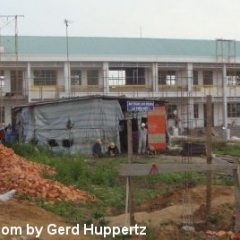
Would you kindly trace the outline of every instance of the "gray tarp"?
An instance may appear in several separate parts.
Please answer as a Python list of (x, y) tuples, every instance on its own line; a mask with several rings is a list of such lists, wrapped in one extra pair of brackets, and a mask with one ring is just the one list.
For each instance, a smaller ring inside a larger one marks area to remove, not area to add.
[[(91, 154), (91, 148), (97, 137), (103, 139), (103, 151), (105, 152), (109, 143), (113, 140), (120, 150), (119, 129), (119, 120), (125, 119), (120, 106), (117, 100), (90, 99), (92, 100), (88, 100), (69, 102), (62, 102), (37, 106), (24, 107), (21, 112), (20, 116), (20, 121), (22, 125), (23, 138), (27, 141), (31, 139), (36, 139), (39, 144), (43, 144), (49, 147), (54, 151), (66, 151), (70, 153), (80, 152), (84, 154)], [(70, 147), (64, 147), (63, 142), (65, 140), (73, 141), (73, 145)], [(49, 146), (49, 141), (54, 139), (58, 145), (54, 147)]]

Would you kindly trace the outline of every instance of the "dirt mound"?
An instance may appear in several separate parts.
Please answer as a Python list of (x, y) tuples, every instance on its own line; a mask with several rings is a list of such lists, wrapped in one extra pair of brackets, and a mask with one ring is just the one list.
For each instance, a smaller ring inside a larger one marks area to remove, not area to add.
[[(206, 186), (196, 186), (198, 187), (191, 188), (187, 190), (186, 189), (177, 187), (172, 191), (166, 193), (160, 194), (156, 196), (152, 199), (151, 200), (144, 203), (139, 206), (135, 207), (135, 211), (137, 212), (141, 212), (143, 211), (148, 212), (152, 212), (154, 211), (163, 209), (170, 206), (177, 205), (182, 205), (183, 203), (183, 199), (184, 195), (186, 195), (190, 194), (191, 198), (191, 199), (190, 203), (199, 205), (206, 204)], [(221, 204), (225, 202), (229, 202), (232, 203), (234, 199), (234, 188), (229, 186), (230, 187), (224, 186), (213, 186), (212, 189), (212, 203), (213, 205), (217, 205)]]
[[(71, 227), (72, 225), (65, 222), (64, 219), (59, 216), (49, 212), (37, 206), (33, 203), (31, 203), (24, 201), (20, 201), (16, 199), (13, 199), (7, 202), (0, 202), (0, 220), (1, 224), (0, 225), (0, 230), (2, 227), (6, 227), (10, 228), (14, 226), (22, 227), (22, 234), (14, 234), (14, 233), (4, 236), (0, 232), (0, 239), (8, 240), (19, 239), (34, 240), (32, 239), (47, 240), (61, 240), (70, 239), (72, 240), (77, 239), (86, 240), (91, 238), (84, 235), (82, 230), (78, 235), (74, 235), (70, 233), (69, 235), (63, 234), (50, 235), (47, 231), (48, 224), (54, 224), (59, 227)], [(26, 225), (28, 224), (37, 228), (44, 227), (40, 237), (38, 238), (35, 237), (36, 233), (27, 235), (26, 232)], [(24, 238), (18, 238), (14, 236), (20, 236), (24, 236)]]
[(77, 202), (84, 200), (90, 201), (94, 201), (95, 197), (87, 194), (86, 192), (80, 190), (73, 187), (68, 187), (56, 181), (53, 181), (49, 179), (45, 179), (41, 176), (44, 170), (49, 174), (53, 174), (55, 173), (54, 169), (42, 164), (31, 162), (15, 154), (13, 150), (2, 145), (0, 145), (0, 166), (1, 170), (0, 175), (0, 192), (4, 192), (10, 189), (16, 189), (19, 194), (26, 194), (31, 197), (35, 197), (44, 198), (50, 201), (67, 200)]
[[(159, 240), (163, 239), (168, 240), (176, 239), (180, 240), (193, 239), (185, 236), (180, 227), (184, 220), (183, 216), (186, 211), (183, 202), (183, 195), (188, 194), (191, 196), (190, 207), (192, 214), (192, 219), (195, 230), (199, 233), (202, 232), (204, 237), (200, 239), (204, 239), (206, 230), (231, 230), (233, 209), (234, 209), (234, 188), (226, 186), (212, 186), (212, 209), (210, 223), (206, 223), (205, 218), (206, 190), (206, 186), (197, 186), (186, 191), (183, 189), (178, 188), (171, 192), (164, 194), (160, 194), (149, 201), (135, 208), (135, 215), (134, 213), (135, 221), (140, 225), (151, 225), (152, 229), (158, 237), (155, 236), (153, 239)], [(126, 219), (125, 213), (117, 216), (107, 218), (111, 226), (119, 225), (118, 226), (124, 225), (129, 222), (129, 218)]]

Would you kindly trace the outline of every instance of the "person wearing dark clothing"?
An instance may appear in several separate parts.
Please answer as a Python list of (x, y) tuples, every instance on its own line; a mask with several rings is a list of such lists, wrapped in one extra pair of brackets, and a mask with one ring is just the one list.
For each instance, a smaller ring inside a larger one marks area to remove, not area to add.
[(119, 155), (119, 150), (116, 145), (115, 145), (112, 141), (109, 145), (108, 149), (107, 154), (109, 157), (114, 157), (118, 155)]
[(96, 157), (101, 157), (103, 156), (102, 149), (102, 142), (100, 138), (98, 138), (94, 144), (92, 148), (92, 155)]
[(3, 141), (4, 140), (6, 131), (5, 128), (1, 128), (3, 129), (0, 129), (0, 141)]

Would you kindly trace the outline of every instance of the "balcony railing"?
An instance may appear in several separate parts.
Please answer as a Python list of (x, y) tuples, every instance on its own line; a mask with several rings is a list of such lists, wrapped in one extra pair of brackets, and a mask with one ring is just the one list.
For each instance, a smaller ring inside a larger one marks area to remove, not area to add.
[[(127, 94), (125, 95), (131, 94), (140, 93), (142, 97), (146, 92), (146, 96), (149, 96), (149, 94), (153, 94), (157, 96), (158, 94), (162, 94), (167, 97), (179, 95), (180, 92), (183, 97), (188, 93), (189, 90), (187, 85), (158, 85), (158, 91), (153, 91), (153, 85), (125, 85), (110, 85), (109, 88), (105, 87), (101, 85), (72, 85), (69, 92), (65, 91), (64, 86), (32, 86), (28, 93), (17, 95), (19, 99), (21, 95), (23, 98), (29, 95), (29, 101), (42, 101), (50, 99), (57, 99), (63, 97), (69, 97), (78, 96), (86, 94), (88, 95), (101, 94), (114, 94), (118, 95)], [(193, 96), (200, 97), (204, 95), (210, 94), (216, 96), (220, 96), (223, 94), (223, 90), (222, 86), (218, 84), (219, 85), (196, 85), (192, 86)], [(226, 95), (229, 96), (236, 95), (240, 89), (240, 85), (227, 85), (226, 90)], [(7, 97), (12, 98), (11, 93)], [(13, 95), (16, 97), (16, 94)]]
[(187, 85), (179, 85), (181, 84), (177, 85), (176, 84), (174, 85), (168, 85), (164, 84), (162, 85), (158, 85), (159, 92), (160, 91), (165, 91), (172, 92), (183, 91), (187, 91), (188, 89), (187, 90)]
[(153, 91), (153, 87), (150, 85), (113, 85), (109, 86), (109, 91), (112, 92), (149, 92)]

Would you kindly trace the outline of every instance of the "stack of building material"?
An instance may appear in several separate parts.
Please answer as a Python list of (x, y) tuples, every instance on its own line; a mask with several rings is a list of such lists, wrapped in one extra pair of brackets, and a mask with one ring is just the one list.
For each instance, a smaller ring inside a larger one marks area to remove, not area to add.
[(66, 186), (56, 181), (48, 179), (44, 179), (42, 176), (43, 171), (49, 174), (53, 174), (55, 173), (54, 169), (50, 168), (49, 166), (29, 161), (15, 154), (13, 150), (2, 145), (0, 145), (0, 169), (1, 167), (0, 176), (0, 194), (11, 189), (16, 189), (19, 194), (25, 194), (31, 197), (45, 198), (50, 201), (54, 201), (63, 200), (77, 202), (84, 200), (89, 201), (93, 201), (95, 200), (94, 196), (89, 195), (85, 192), (70, 186)]

